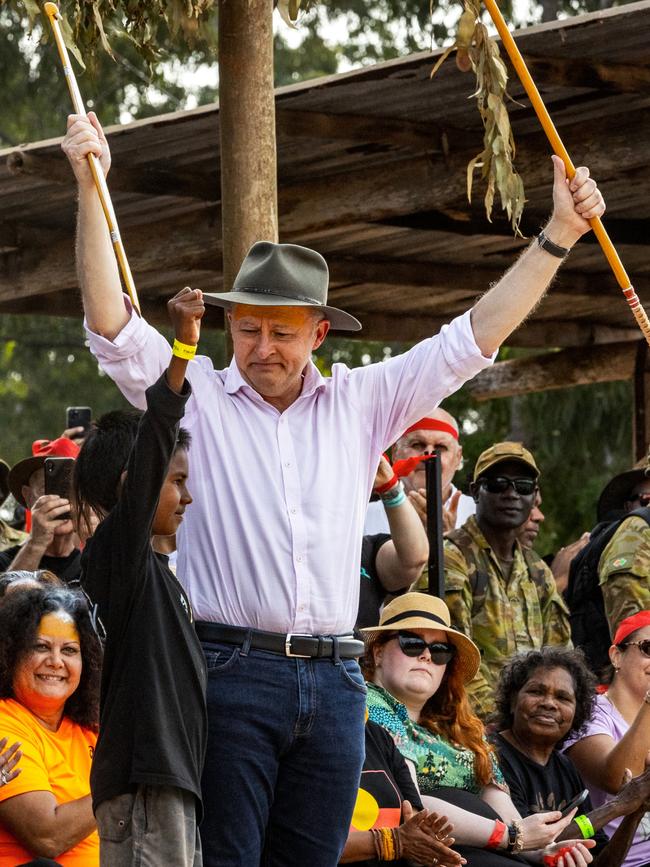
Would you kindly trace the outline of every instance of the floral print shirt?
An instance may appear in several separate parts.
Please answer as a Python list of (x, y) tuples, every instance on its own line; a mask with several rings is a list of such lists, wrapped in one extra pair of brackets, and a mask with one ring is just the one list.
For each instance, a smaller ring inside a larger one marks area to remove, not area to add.
[[(474, 753), (469, 749), (455, 746), (428, 729), (410, 720), (406, 707), (383, 688), (369, 683), (367, 699), (369, 719), (385, 728), (393, 738), (398, 748), (405, 758), (413, 763), (416, 769), (417, 781), (422, 794), (433, 795), (435, 789), (442, 787), (459, 788), (480, 795), (483, 787), (476, 779), (474, 771)], [(507, 792), (508, 788), (495, 756), (492, 754), (493, 770), (492, 783)]]

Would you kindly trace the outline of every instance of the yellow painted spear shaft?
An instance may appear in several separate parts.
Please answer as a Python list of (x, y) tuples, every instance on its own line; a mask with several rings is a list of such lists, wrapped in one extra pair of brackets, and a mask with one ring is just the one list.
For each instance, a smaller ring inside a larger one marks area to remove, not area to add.
[[(568, 178), (572, 178), (575, 173), (575, 167), (561, 139), (521, 54), (508, 28), (495, 0), (483, 0), (502, 40), (504, 46), (555, 153), (564, 161)], [(600, 218), (596, 217), (589, 221), (630, 308), (646, 340), (650, 345), (650, 321), (634, 289), (617, 252)]]
[[(87, 157), (90, 168), (108, 226), (115, 254), (123, 277), (124, 283), (133, 306), (137, 313), (141, 315), (137, 292), (121, 238), (113, 205), (102, 167), (97, 157), (90, 152)], [(59, 10), (55, 3), (45, 2), (44, 9), (50, 22), (68, 86), (75, 113), (86, 116), (86, 112), (76, 79), (73, 72), (68, 53), (59, 23)]]

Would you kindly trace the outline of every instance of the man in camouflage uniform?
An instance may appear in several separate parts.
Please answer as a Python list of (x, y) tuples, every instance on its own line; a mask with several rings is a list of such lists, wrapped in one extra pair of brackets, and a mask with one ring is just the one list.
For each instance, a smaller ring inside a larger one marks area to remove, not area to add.
[(446, 598), (451, 614), (452, 624), (471, 638), (481, 650), (482, 658), (480, 672), (468, 688), (475, 712), (484, 718), (494, 709), (493, 691), (502, 667), (513, 654), (548, 644), (570, 646), (570, 631), (567, 608), (557, 592), (551, 570), (531, 549), (523, 549), (517, 537), (519, 529), (527, 520), (535, 501), (539, 471), (532, 454), (519, 443), (503, 442), (493, 446), (479, 455), (470, 489), (477, 506), (476, 515), (469, 518), (462, 527), (448, 534), (444, 546)]
[[(605, 611), (611, 635), (615, 635), (619, 622), (641, 610), (650, 609), (650, 526), (643, 517), (631, 516), (622, 522), (601, 555), (598, 568), (598, 577), (603, 596)], [(647, 458), (636, 465), (634, 469), (621, 474), (610, 481), (601, 495), (598, 505), (599, 518), (605, 515), (612, 516), (650, 506), (650, 452)]]

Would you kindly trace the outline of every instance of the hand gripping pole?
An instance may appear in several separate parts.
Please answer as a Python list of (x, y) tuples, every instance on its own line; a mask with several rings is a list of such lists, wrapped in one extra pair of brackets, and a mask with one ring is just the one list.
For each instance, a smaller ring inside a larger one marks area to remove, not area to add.
[[(126, 288), (132, 304), (137, 313), (141, 315), (137, 292), (120, 235), (116, 217), (104, 173), (97, 157), (90, 152), (87, 157), (90, 168), (108, 226), (114, 250)], [(79, 88), (71, 66), (70, 60), (59, 22), (60, 15), (57, 5), (52, 2), (46, 2), (43, 7), (50, 21), (75, 113), (86, 116), (86, 112)]]
[[(495, 0), (485, 0), (485, 5), (496, 27), (505, 48), (552, 147), (555, 154), (561, 158), (565, 165), (567, 176), (571, 179), (575, 174), (575, 167), (561, 139), (521, 54), (508, 28)], [(646, 340), (650, 345), (650, 321), (633, 287), (617, 252), (600, 218), (595, 216), (589, 222), (631, 310), (634, 317)]]

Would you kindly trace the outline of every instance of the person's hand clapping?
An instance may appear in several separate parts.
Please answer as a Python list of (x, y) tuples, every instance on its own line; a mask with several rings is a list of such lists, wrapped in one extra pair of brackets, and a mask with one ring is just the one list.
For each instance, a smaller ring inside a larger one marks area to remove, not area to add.
[(16, 767), (22, 756), (20, 749), (21, 744), (17, 742), (6, 748), (8, 738), (4, 737), (0, 741), (0, 787), (5, 785), (13, 780), (21, 773), (21, 769)]
[(167, 303), (168, 312), (175, 332), (175, 336), (178, 341), (187, 345), (196, 346), (199, 341), (201, 320), (205, 312), (205, 307), (202, 291), (184, 287), (172, 298)]
[[(449, 499), (447, 504), (443, 505), (442, 511), (443, 525), (443, 533), (448, 533), (456, 528), (457, 516), (461, 493), (460, 491), (456, 491)], [(427, 512), (426, 489), (422, 488), (418, 490), (409, 491), (408, 498), (418, 514), (426, 530), (427, 522)]]

